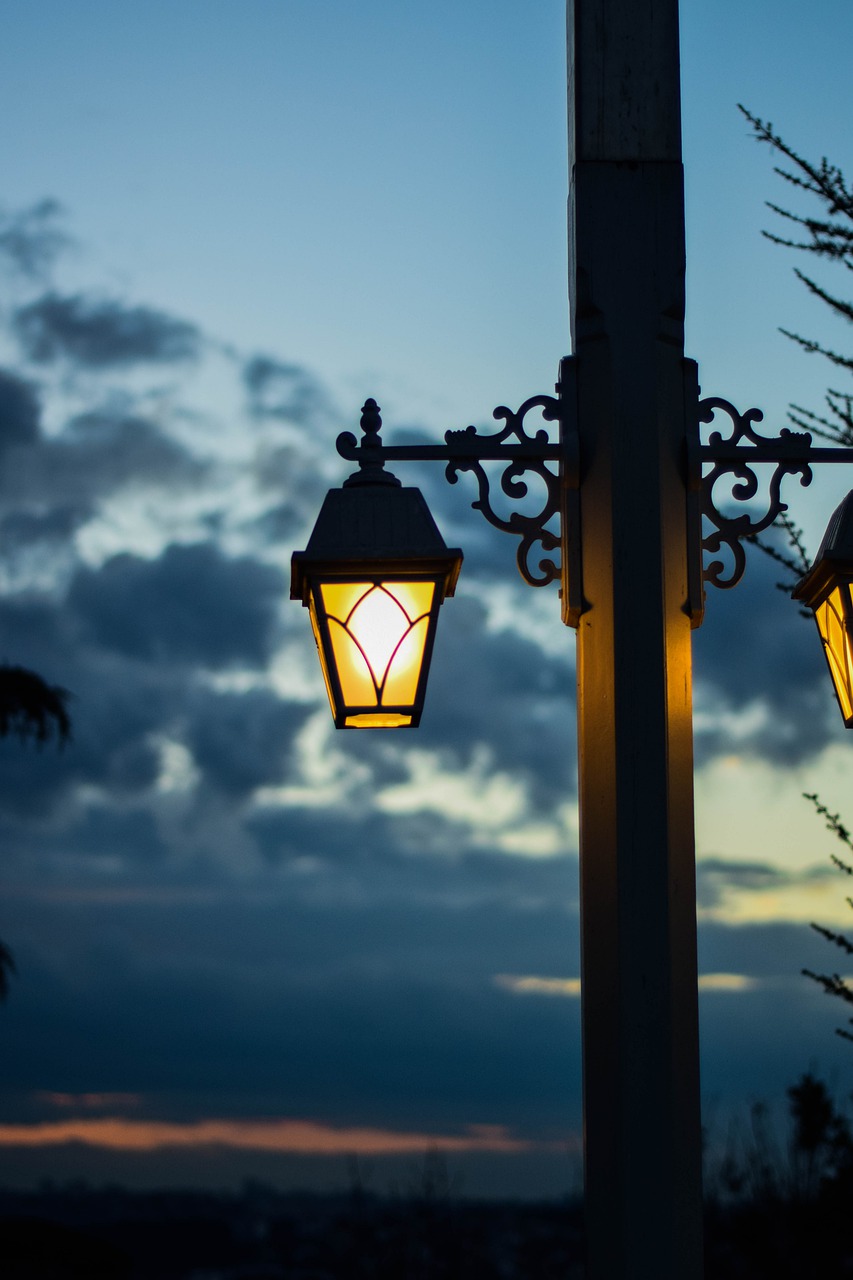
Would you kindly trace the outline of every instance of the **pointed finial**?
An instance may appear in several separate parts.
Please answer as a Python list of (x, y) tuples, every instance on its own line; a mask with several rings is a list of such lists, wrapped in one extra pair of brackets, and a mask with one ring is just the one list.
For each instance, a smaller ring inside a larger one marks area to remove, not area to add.
[[(360, 424), (364, 436), (359, 447), (349, 456), (358, 458), (360, 469), (344, 482), (344, 487), (372, 484), (400, 486), (400, 480), (389, 472), (385, 471), (382, 453), (382, 441), (379, 433), (382, 425), (379, 406), (373, 397), (366, 399), (362, 408)], [(355, 445), (355, 435), (349, 435), (346, 442)], [(339, 449), (340, 441), (345, 437), (339, 437)]]
[(380, 408), (375, 400), (371, 397), (366, 400), (362, 409), (362, 415), (360, 421), (360, 425), (365, 437), (362, 445), (370, 443), (379, 443), (379, 434), (382, 424), (380, 413)]

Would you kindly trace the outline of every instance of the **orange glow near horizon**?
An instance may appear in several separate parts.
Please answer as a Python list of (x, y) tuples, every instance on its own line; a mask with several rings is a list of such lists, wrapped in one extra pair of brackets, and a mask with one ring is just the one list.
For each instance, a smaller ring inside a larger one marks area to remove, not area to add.
[(116, 1117), (87, 1117), (51, 1122), (0, 1125), (0, 1147), (48, 1147), (72, 1142), (122, 1152), (149, 1152), (165, 1148), (214, 1146), (302, 1155), (391, 1155), (422, 1154), (425, 1149), (452, 1153), (475, 1152), (515, 1154), (552, 1145), (512, 1137), (503, 1126), (468, 1125), (461, 1134), (436, 1134), (355, 1127), (337, 1128), (310, 1121), (274, 1118), (260, 1119), (205, 1119), (195, 1122), (146, 1121)]

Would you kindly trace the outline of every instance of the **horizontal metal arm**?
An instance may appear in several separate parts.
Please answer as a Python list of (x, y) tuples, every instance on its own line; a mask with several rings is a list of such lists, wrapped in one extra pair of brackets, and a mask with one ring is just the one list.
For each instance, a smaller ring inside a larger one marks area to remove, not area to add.
[[(696, 455), (701, 463), (742, 462), (747, 464), (778, 463), (795, 461), (809, 466), (822, 463), (853, 463), (853, 447), (814, 447), (809, 445), (790, 449), (771, 439), (758, 446), (733, 445), (726, 442), (720, 445), (698, 445)], [(801, 433), (810, 439), (809, 433)]]
[[(499, 461), (561, 461), (564, 451), (558, 443), (547, 441), (543, 443), (533, 439), (524, 444), (499, 443), (491, 436), (468, 435), (470, 428), (465, 432), (448, 431), (444, 445), (381, 445), (370, 449), (370, 457), (383, 461), (428, 461), (455, 462), (460, 460)], [(337, 437), (337, 452), (347, 460), (357, 462), (362, 460), (364, 446), (359, 446), (354, 433), (344, 432)]]
[[(571, 358), (562, 361), (556, 396), (539, 395), (528, 398), (515, 412), (502, 405), (494, 410), (493, 417), (504, 424), (500, 431), (480, 434), (475, 427), (446, 431), (444, 444), (385, 446), (379, 435), (381, 416), (375, 401), (366, 401), (360, 421), (364, 435), (360, 444), (352, 432), (343, 432), (337, 439), (337, 452), (347, 460), (360, 463), (361, 470), (347, 483), (395, 481), (384, 470), (385, 461), (439, 461), (445, 463), (448, 482), (456, 484), (460, 471), (473, 471), (478, 484), (478, 496), (471, 504), (495, 527), (520, 538), (516, 561), (524, 581), (541, 587), (555, 580), (563, 580), (563, 615), (567, 621), (574, 618), (581, 608), (567, 584), (579, 582), (579, 574), (570, 574), (567, 560), (578, 558), (577, 520), (578, 452)], [(531, 475), (545, 487), (541, 507), (531, 516), (514, 509), (507, 517), (498, 514), (491, 504), (490, 479), (482, 464), (492, 462), (502, 463), (501, 490), (514, 503), (528, 497)], [(537, 409), (545, 420), (559, 423), (559, 440), (552, 440), (544, 428), (528, 434), (524, 421), (527, 415)], [(537, 562), (533, 549), (538, 547), (541, 555)], [(559, 520), (559, 529), (547, 527)]]

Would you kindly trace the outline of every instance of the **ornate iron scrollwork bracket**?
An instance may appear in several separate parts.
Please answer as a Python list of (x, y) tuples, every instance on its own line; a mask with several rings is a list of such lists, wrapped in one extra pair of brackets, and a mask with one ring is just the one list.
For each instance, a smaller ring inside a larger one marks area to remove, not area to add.
[[(578, 445), (573, 361), (569, 357), (562, 361), (555, 395), (537, 395), (526, 399), (516, 412), (500, 405), (492, 415), (505, 425), (494, 433), (480, 433), (474, 426), (445, 432), (445, 445), (384, 446), (377, 432), (382, 423), (375, 402), (367, 401), (361, 423), (365, 434), (361, 446), (352, 432), (341, 433), (336, 446), (341, 456), (375, 472), (386, 461), (438, 460), (445, 463), (448, 482), (456, 484), (461, 471), (471, 471), (477, 480), (478, 496), (471, 505), (493, 526), (520, 538), (516, 559), (523, 579), (532, 586), (544, 586), (557, 579), (562, 582), (563, 620), (574, 626), (582, 610), (579, 587)], [(490, 462), (504, 463), (500, 486), (507, 498), (518, 503), (529, 496), (532, 482), (544, 485), (544, 496), (540, 507), (530, 515), (514, 510), (504, 517), (492, 505), (491, 479), (483, 464)], [(525, 425), (526, 416), (537, 409), (545, 421), (559, 423), (559, 439), (553, 441), (544, 427), (529, 433)], [(560, 524), (556, 530), (547, 526), (557, 518)]]
[[(545, 421), (560, 420), (560, 403), (548, 394), (528, 398), (515, 412), (504, 406), (494, 409), (493, 418), (506, 424), (499, 432), (482, 434), (473, 427), (447, 431), (445, 438), (450, 456), (446, 469), (447, 480), (455, 485), (461, 471), (471, 471), (476, 478), (479, 496), (472, 504), (492, 526), (519, 537), (517, 563), (523, 579), (532, 586), (543, 586), (560, 577), (561, 570), (560, 557), (547, 554), (560, 548), (560, 536), (546, 526), (560, 514), (560, 475), (548, 467), (548, 461), (559, 461), (559, 448), (553, 445), (543, 428), (530, 435), (525, 428), (524, 419), (532, 410), (541, 409)], [(529, 494), (531, 473), (544, 485), (544, 500), (539, 510), (529, 516), (513, 510), (505, 519), (492, 506), (490, 478), (482, 464), (490, 459), (506, 462), (500, 481), (502, 491), (510, 500), (521, 501)], [(535, 566), (531, 559), (537, 543), (544, 554)], [(513, 443), (518, 451), (509, 456)]]
[[(729, 401), (712, 396), (698, 402), (699, 423), (711, 423), (718, 411), (728, 416), (732, 424), (731, 434), (713, 431), (705, 444), (693, 444), (692, 488), (700, 494), (700, 512), (713, 529), (701, 539), (702, 549), (712, 557), (705, 565), (702, 576), (706, 582), (723, 589), (733, 588), (742, 578), (746, 563), (743, 541), (766, 530), (788, 506), (781, 498), (781, 482), (788, 475), (798, 475), (804, 488), (812, 482), (812, 464), (828, 462), (853, 462), (853, 449), (813, 447), (811, 433), (792, 431), (784, 427), (778, 437), (764, 437), (752, 425), (764, 419), (760, 410), (752, 408), (741, 414)], [(767, 482), (762, 506), (732, 516), (726, 508), (733, 502), (752, 503), (762, 489), (761, 474)], [(729, 565), (717, 555), (724, 547), (728, 549)], [(756, 472), (755, 467), (773, 466), (770, 474)], [(703, 466), (708, 464), (711, 468), (703, 475)]]
[[(575, 359), (562, 359), (555, 395), (530, 396), (515, 412), (502, 405), (492, 415), (504, 424), (497, 432), (481, 433), (474, 427), (446, 431), (444, 444), (385, 446), (381, 440), (379, 408), (372, 399), (365, 404), (361, 421), (364, 434), (360, 444), (352, 432), (343, 432), (337, 439), (337, 453), (362, 469), (346, 483), (397, 481), (383, 470), (386, 461), (443, 461), (449, 483), (456, 483), (461, 471), (473, 472), (479, 493), (472, 505), (495, 527), (518, 537), (517, 562), (524, 581), (536, 587), (560, 579), (563, 622), (576, 627), (585, 607), (581, 586), (579, 491), (580, 479)], [(741, 414), (729, 401), (716, 397), (699, 400), (694, 363), (686, 362), (692, 370), (689, 400), (695, 405), (698, 418), (688, 436), (690, 578), (689, 593), (691, 616), (697, 626), (702, 616), (702, 582), (729, 589), (741, 580), (747, 563), (743, 541), (767, 529), (787, 507), (781, 496), (782, 480), (789, 475), (798, 475), (803, 486), (810, 484), (814, 463), (853, 463), (853, 449), (814, 447), (810, 433), (783, 429), (777, 437), (765, 437), (754, 428), (764, 415), (754, 407)], [(499, 487), (512, 503), (531, 497), (531, 486), (538, 483), (543, 494), (540, 506), (530, 514), (514, 509), (505, 516), (494, 509), (490, 476), (484, 463), (504, 464)], [(702, 444), (699, 423), (713, 423), (717, 412), (727, 416), (732, 424), (729, 435), (715, 429)], [(560, 428), (555, 441), (543, 427), (529, 432), (525, 420), (534, 411)], [(750, 503), (750, 508), (731, 515), (731, 503)], [(754, 501), (763, 491), (765, 501), (758, 507)], [(708, 553), (708, 562), (701, 568), (701, 552)]]

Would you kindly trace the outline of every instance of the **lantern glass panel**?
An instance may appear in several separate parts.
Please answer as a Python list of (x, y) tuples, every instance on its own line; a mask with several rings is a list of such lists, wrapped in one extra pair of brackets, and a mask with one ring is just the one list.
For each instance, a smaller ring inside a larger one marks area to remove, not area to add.
[(815, 608), (815, 616), (843, 716), (846, 722), (853, 720), (853, 638), (850, 627), (851, 615), (850, 582), (843, 582), (835, 586), (823, 602)]
[(343, 625), (330, 617), (328, 624), (335, 664), (340, 682), (344, 702), (349, 705), (375, 706), (378, 702), (376, 686), (371, 669), (356, 641)]
[(324, 606), (328, 615), (340, 620), (344, 623), (360, 600), (374, 585), (370, 582), (351, 582), (323, 583), (321, 587)]
[(334, 714), (336, 700), (334, 693), (327, 662), (326, 651), (323, 639), (323, 632), (320, 625), (317, 610), (317, 601), (313, 589), (310, 596), (309, 609), (310, 618), (328, 697)]
[(414, 625), (402, 639), (389, 669), (383, 693), (383, 702), (389, 705), (400, 704), (410, 704), (415, 701), (429, 622), (429, 617), (423, 617)]
[[(333, 712), (339, 700), (332, 691), (339, 686), (341, 704), (335, 716), (342, 713), (346, 727), (403, 727), (413, 724), (413, 710), (419, 696), (422, 669), (431, 626), (430, 612), (436, 602), (437, 584), (434, 580), (320, 582), (312, 593), (311, 613)], [(328, 646), (323, 646), (323, 632), (328, 636)]]
[(384, 685), (390, 664), (397, 651), (401, 641), (411, 627), (411, 621), (394, 597), (378, 585), (370, 588), (353, 609), (346, 622), (347, 631), (353, 638), (370, 669), (373, 678), (379, 688)]

